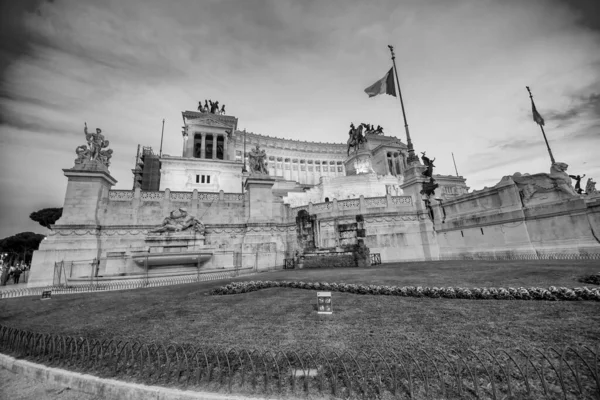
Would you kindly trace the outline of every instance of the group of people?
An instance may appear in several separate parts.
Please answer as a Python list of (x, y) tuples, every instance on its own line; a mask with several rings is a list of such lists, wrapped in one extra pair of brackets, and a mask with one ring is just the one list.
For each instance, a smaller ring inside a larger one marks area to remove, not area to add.
[(204, 113), (210, 113), (220, 115), (225, 115), (225, 105), (223, 104), (219, 110), (219, 102), (217, 101), (213, 102), (212, 100), (205, 100), (204, 105), (203, 105), (201, 101), (199, 101), (198, 110), (199, 112)]
[(11, 266), (6, 263), (2, 260), (0, 260), (0, 284), (4, 287), (11, 278), (12, 278), (14, 284), (18, 284), (21, 276), (24, 272), (29, 270), (29, 266), (22, 264), (17, 263)]

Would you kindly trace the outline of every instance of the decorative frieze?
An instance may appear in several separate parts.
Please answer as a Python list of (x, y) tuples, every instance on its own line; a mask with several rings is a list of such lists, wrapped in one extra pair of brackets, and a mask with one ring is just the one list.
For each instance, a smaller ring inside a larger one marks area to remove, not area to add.
[(338, 201), (338, 209), (342, 210), (347, 209), (356, 209), (360, 207), (360, 200), (358, 199), (351, 199), (347, 200), (344, 200)]
[(210, 201), (210, 202), (219, 200), (219, 193), (198, 193), (198, 200), (203, 201)]
[(372, 208), (387, 207), (387, 198), (385, 197), (373, 197), (369, 198), (365, 198), (364, 200), (365, 202), (365, 206), (368, 208)]
[(110, 190), (109, 193), (109, 200), (114, 201), (131, 201), (134, 197), (134, 191), (132, 190)]
[(411, 205), (412, 203), (412, 197), (410, 196), (392, 196), (392, 204), (397, 205)]
[(160, 191), (142, 191), (141, 194), (141, 199), (145, 201), (156, 201), (164, 199), (164, 192)]
[(241, 193), (225, 193), (223, 199), (227, 202), (243, 202), (245, 199), (245, 194)]
[(192, 199), (192, 192), (170, 192), (170, 199), (176, 201), (191, 201)]
[(314, 204), (312, 210), (313, 208), (313, 212), (331, 211), (333, 208), (333, 203), (331, 202), (325, 202), (327, 203), (322, 203)]

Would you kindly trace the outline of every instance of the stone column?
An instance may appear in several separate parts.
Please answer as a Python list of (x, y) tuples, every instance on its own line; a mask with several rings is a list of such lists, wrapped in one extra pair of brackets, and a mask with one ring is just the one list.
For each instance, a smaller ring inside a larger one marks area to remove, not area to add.
[(213, 134), (213, 138), (212, 155), (212, 159), (214, 160), (216, 159), (217, 151), (217, 140), (218, 136), (217, 134)]
[(200, 158), (203, 159), (205, 158), (206, 144), (206, 135), (203, 131), (201, 134), (201, 151)]
[(183, 137), (183, 144), (182, 155), (183, 157), (187, 157), (188, 155), (187, 142), (188, 144), (189, 136), (186, 134), (184, 134)]

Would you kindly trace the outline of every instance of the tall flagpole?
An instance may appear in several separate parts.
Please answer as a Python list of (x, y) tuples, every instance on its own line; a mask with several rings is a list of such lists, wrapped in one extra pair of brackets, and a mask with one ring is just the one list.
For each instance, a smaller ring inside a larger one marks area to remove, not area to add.
[(395, 55), (393, 46), (388, 45), (389, 50), (390, 49), (392, 57), (394, 71), (396, 79), (399, 97), (401, 105), (403, 115), (405, 131), (406, 131), (408, 152), (409, 154), (407, 160), (407, 162), (409, 165), (413, 163), (419, 163), (419, 158), (415, 154), (409, 131), (403, 100), (400, 88), (399, 82), (395, 60)]
[(450, 154), (452, 154), (453, 162), (455, 167), (456, 175), (458, 178), (459, 176), (456, 165), (453, 152)]
[(536, 119), (536, 115), (537, 111), (535, 107), (533, 99), (532, 94), (529, 87), (527, 85), (526, 88), (529, 93), (529, 96), (531, 100), (532, 104), (532, 111), (534, 114), (534, 120), (540, 127), (547, 147), (550, 157), (552, 164), (554, 164), (555, 160), (551, 151), (548, 140), (547, 140), (543, 126), (544, 122), (543, 121), (539, 115), (539, 112), (538, 115), (541, 121), (541, 123)]
[(159, 155), (159, 157), (162, 157), (162, 148), (163, 144), (164, 128), (165, 119), (163, 118), (162, 124), (161, 141)]

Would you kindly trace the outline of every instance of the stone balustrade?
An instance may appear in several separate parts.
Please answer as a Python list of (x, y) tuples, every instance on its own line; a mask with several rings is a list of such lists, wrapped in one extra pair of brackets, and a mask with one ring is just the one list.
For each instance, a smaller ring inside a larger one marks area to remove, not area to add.
[(412, 196), (394, 196), (388, 195), (380, 197), (368, 197), (366, 198), (362, 196), (358, 198), (341, 200), (334, 199), (330, 202), (318, 203), (310, 203), (306, 206), (290, 207), (290, 215), (295, 216), (300, 210), (306, 210), (310, 215), (346, 211), (364, 213), (366, 210), (375, 211), (379, 209), (383, 211), (395, 210), (399, 208), (405, 208), (410, 209), (413, 205)]
[(242, 203), (245, 199), (245, 194), (241, 193), (224, 193), (223, 191), (217, 192), (199, 192), (195, 190), (191, 192), (179, 192), (167, 190), (163, 191), (152, 191), (130, 190), (109, 190), (109, 201), (113, 202), (126, 201), (131, 201), (135, 199), (139, 199), (144, 202), (149, 201), (160, 201), (167, 199), (174, 201), (179, 201), (186, 202), (194, 200), (205, 201), (216, 201), (235, 202)]

